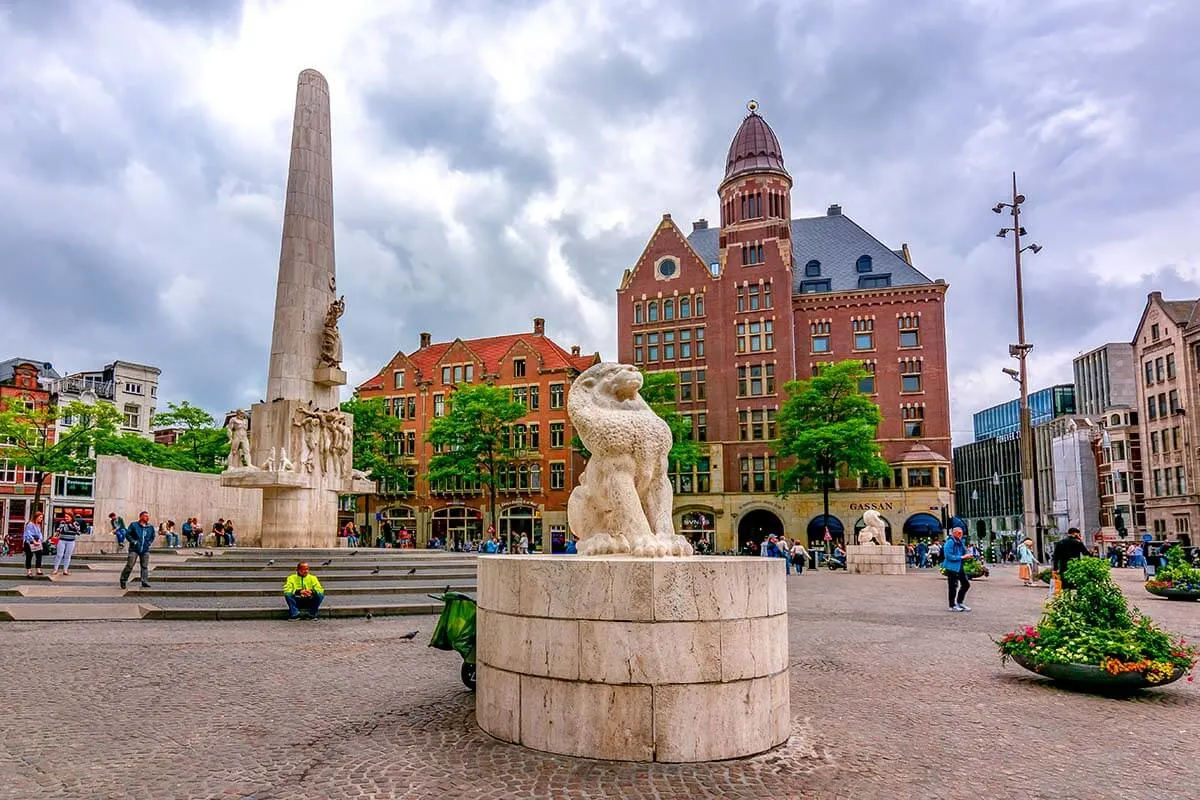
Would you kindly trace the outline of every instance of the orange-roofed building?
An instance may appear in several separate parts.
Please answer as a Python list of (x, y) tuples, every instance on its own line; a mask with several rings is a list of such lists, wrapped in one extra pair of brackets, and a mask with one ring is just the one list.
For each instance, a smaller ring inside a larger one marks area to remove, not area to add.
[[(377, 533), (389, 533), (398, 541), (411, 541), (423, 548), (433, 536), (455, 545), (481, 539), (493, 524), (502, 539), (511, 534), (514, 547), (522, 534), (529, 535), (531, 550), (545, 539), (560, 548), (566, 539), (566, 503), (585, 462), (569, 445), (574, 435), (565, 405), (571, 383), (578, 374), (600, 361), (599, 353), (583, 355), (577, 345), (566, 350), (546, 336), (544, 319), (536, 318), (532, 332), (434, 343), (430, 333), (420, 333), (420, 348), (410, 353), (399, 352), (374, 376), (356, 389), (360, 398), (384, 398), (390, 412), (401, 420), (402, 429), (396, 445), (396, 457), (405, 465), (410, 490), (402, 492), (381, 483), (379, 496), (372, 498), (369, 519)], [(454, 487), (432, 487), (426, 477), (433, 448), (425, 441), (432, 419), (443, 414), (449, 397), (457, 384), (482, 382), (510, 388), (514, 398), (525, 403), (529, 413), (515, 426), (514, 437), (523, 453), (498, 491), (497, 520), (489, 519), (486, 491)]]

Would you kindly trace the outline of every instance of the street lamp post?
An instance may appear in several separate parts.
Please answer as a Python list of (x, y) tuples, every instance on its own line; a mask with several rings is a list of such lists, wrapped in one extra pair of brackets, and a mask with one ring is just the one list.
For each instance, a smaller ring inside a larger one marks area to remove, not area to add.
[(1033, 534), (1039, 551), (1039, 557), (1044, 557), (1044, 548), (1037, 514), (1034, 463), (1034, 446), (1031, 414), (1028, 397), (1027, 357), (1033, 346), (1026, 339), (1023, 303), (1022, 254), (1026, 249), (1036, 254), (1042, 249), (1037, 243), (1022, 247), (1021, 237), (1027, 233), (1020, 223), (1020, 209), (1026, 197), (1018, 193), (1015, 171), (1012, 175), (1012, 197), (1009, 203), (1001, 202), (991, 209), (998, 214), (1009, 208), (1013, 221), (1012, 227), (1001, 228), (996, 236), (1003, 239), (1010, 232), (1014, 234), (1014, 256), (1018, 337), (1017, 344), (1009, 346), (1009, 354), (1019, 361), (1018, 381), (1020, 385), (1019, 426), (1023, 515), (1023, 523), (1026, 537)]

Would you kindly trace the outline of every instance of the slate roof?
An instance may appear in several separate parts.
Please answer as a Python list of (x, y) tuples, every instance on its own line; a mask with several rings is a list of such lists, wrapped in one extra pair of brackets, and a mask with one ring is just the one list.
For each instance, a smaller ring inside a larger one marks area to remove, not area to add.
[[(484, 371), (490, 374), (498, 373), (500, 360), (519, 342), (523, 342), (535, 351), (542, 360), (542, 368), (548, 370), (571, 368), (581, 372), (595, 364), (595, 354), (584, 354), (573, 356), (546, 336), (530, 333), (522, 333), (475, 339), (461, 340), (463, 344), (482, 360)], [(459, 340), (448, 342), (433, 343), (408, 355), (409, 361), (420, 374), (420, 379), (430, 379), (434, 377), (437, 365), (449, 349)], [(358, 387), (361, 389), (385, 389), (385, 369)]]
[[(871, 275), (891, 274), (891, 287), (931, 284), (930, 279), (846, 216), (841, 213), (790, 220), (793, 247), (794, 293), (799, 293), (802, 281), (809, 280), (805, 273), (805, 265), (813, 259), (821, 263), (820, 279), (830, 279), (832, 293), (859, 290), (859, 276), (855, 265), (860, 256), (869, 255), (873, 261)], [(708, 265), (718, 261), (720, 228), (694, 230), (688, 241)]]
[(12, 358), (0, 362), (0, 383), (5, 383), (13, 379), (15, 366), (24, 363), (31, 363), (39, 366), (39, 377), (43, 379), (56, 380), (62, 376), (47, 362), (37, 359)]
[(1167, 300), (1163, 300), (1161, 304), (1168, 314), (1174, 319), (1177, 324), (1187, 324), (1191, 318), (1198, 301), (1196, 300), (1185, 300), (1179, 301)]

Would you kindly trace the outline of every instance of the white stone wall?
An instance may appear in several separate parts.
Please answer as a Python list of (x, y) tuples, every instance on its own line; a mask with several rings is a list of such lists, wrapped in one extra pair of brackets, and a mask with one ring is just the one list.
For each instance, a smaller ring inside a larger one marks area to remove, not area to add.
[(98, 456), (97, 461), (95, 493), (95, 520), (93, 537), (80, 537), (80, 552), (92, 552), (112, 544), (107, 515), (114, 511), (128, 523), (134, 521), (141, 510), (149, 511), (153, 524), (170, 520), (176, 521), (176, 531), (181, 533), (182, 524), (190, 516), (196, 516), (207, 531), (218, 518), (233, 519), (238, 545), (255, 546), (260, 542), (262, 523), (262, 490), (221, 486), (219, 475), (205, 474), (163, 469), (136, 464), (121, 456)]

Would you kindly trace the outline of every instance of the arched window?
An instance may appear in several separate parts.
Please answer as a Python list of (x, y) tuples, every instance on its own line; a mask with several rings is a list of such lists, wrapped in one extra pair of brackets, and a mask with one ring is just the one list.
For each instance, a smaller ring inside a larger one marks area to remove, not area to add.
[(856, 262), (856, 268), (858, 273), (866, 273), (872, 271), (872, 258), (868, 255), (861, 255)]
[(658, 320), (658, 302), (652, 301), (647, 303), (647, 321), (654, 322)]
[(819, 277), (821, 273), (821, 263), (817, 260), (810, 260), (805, 267), (805, 277)]
[(663, 319), (669, 321), (674, 319), (675, 315), (675, 305), (673, 300), (663, 300)]
[(691, 315), (691, 302), (689, 297), (682, 297), (679, 301), (679, 315), (680, 319), (688, 319)]
[(641, 303), (634, 303), (634, 320), (635, 324), (640, 324), (644, 322), (643, 313), (643, 308)]

